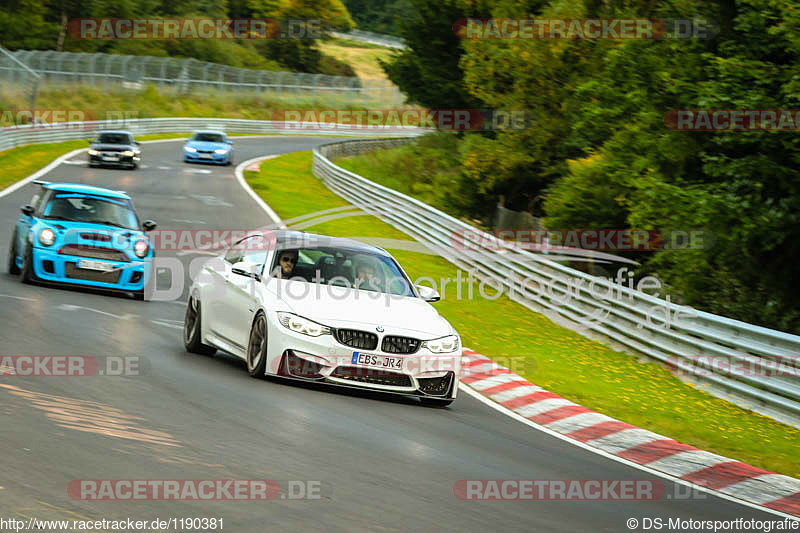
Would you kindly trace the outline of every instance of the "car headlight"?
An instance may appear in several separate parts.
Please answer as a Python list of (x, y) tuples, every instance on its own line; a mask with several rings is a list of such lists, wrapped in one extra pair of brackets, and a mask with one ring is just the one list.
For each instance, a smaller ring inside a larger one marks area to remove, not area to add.
[(450, 335), (448, 336), (431, 340), (423, 341), (422, 347), (426, 348), (434, 353), (448, 353), (457, 351), (459, 348), (459, 338), (455, 335)]
[(193, 153), (197, 152), (198, 151), (194, 148), (189, 146), (185, 146), (187, 147), (184, 147), (184, 150), (188, 152)]
[(315, 337), (331, 333), (330, 328), (300, 316), (291, 313), (279, 312), (277, 314), (280, 323), (286, 328), (296, 332)]
[(149, 250), (149, 244), (144, 240), (139, 240), (134, 243), (133, 249), (136, 256), (140, 258), (144, 258), (148, 254)]
[(122, 152), (122, 155), (128, 157), (132, 157), (135, 155), (134, 151), (130, 150), (126, 150)]
[(223, 148), (221, 149), (216, 149), (214, 152), (221, 155), (225, 154), (229, 151), (228, 150)]
[(48, 228), (44, 228), (39, 234), (39, 242), (44, 246), (49, 246), (53, 245), (56, 239), (56, 235), (53, 230)]
[(89, 155), (94, 156), (99, 154), (99, 151), (94, 149), (89, 149), (88, 152)]

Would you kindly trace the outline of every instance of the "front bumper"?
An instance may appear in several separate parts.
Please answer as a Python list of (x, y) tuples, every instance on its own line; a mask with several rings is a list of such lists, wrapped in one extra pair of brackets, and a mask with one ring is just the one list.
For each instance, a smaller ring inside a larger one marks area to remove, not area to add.
[(97, 271), (79, 268), (78, 264), (81, 260), (98, 261), (96, 258), (59, 254), (57, 250), (34, 248), (32, 256), (34, 274), (39, 280), (50, 283), (61, 283), (92, 287), (103, 289), (134, 292), (143, 290), (145, 285), (149, 278), (149, 269), (152, 259), (148, 258), (126, 262), (121, 261), (99, 260), (113, 265), (115, 270), (108, 272)]
[[(362, 350), (342, 345), (331, 335), (312, 337), (293, 332), (279, 324), (274, 314), (270, 318), (269, 353), (274, 355), (267, 372), (290, 378), (321, 382), (354, 388), (431, 398), (452, 399), (456, 397), (461, 371), (461, 350), (450, 354), (434, 354), (424, 349), (412, 354), (396, 354), (383, 352), (378, 348), (374, 350)], [(374, 355), (377, 364), (359, 363), (359, 356), (364, 354)], [(400, 362), (399, 368), (381, 367), (387, 357)]]
[(189, 152), (184, 150), (184, 160), (187, 162), (196, 162), (220, 164), (226, 164), (230, 159), (230, 152), (225, 154)]
[(109, 155), (99, 154), (97, 155), (89, 155), (89, 163), (93, 165), (110, 166), (129, 166), (137, 163), (141, 160), (141, 156), (125, 156), (121, 154), (115, 155)]

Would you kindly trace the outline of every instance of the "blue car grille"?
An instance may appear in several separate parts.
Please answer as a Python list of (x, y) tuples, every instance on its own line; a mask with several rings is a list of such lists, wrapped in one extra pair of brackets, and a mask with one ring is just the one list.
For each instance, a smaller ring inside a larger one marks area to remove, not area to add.
[(72, 263), (65, 263), (65, 273), (66, 277), (76, 279), (98, 282), (102, 282), (114, 284), (118, 283), (120, 279), (122, 271), (118, 270), (107, 272), (84, 269), (79, 269)]
[(59, 254), (101, 259), (111, 261), (130, 262), (129, 257), (123, 252), (119, 250), (109, 248), (84, 245), (65, 245), (59, 250)]

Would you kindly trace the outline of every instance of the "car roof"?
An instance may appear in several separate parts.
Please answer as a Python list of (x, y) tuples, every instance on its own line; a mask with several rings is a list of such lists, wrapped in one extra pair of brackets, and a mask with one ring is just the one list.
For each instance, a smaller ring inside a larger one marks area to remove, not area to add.
[(121, 191), (86, 185), (67, 183), (50, 183), (42, 185), (44, 188), (55, 191), (72, 192), (110, 197), (114, 198), (130, 200), (130, 196), (126, 193)]
[(330, 236), (304, 232), (293, 230), (273, 230), (276, 242), (276, 249), (313, 248), (317, 247), (326, 248), (343, 248), (355, 251), (367, 252), (387, 257), (392, 257), (387, 251), (381, 248), (355, 240), (347, 238)]
[(195, 130), (192, 135), (200, 133), (217, 134), (221, 135), (226, 136), (225, 132), (224, 132), (220, 130)]
[(102, 130), (98, 132), (98, 135), (103, 134), (123, 134), (132, 135), (131, 131), (125, 130)]

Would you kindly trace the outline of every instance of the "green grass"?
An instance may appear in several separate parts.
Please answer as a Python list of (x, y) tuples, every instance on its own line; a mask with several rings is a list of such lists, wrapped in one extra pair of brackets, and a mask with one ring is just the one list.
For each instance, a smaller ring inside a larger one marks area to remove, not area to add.
[[(800, 431), (716, 398), (677, 379), (658, 363), (643, 363), (633, 356), (612, 350), (555, 324), (542, 315), (532, 312), (503, 296), (495, 300), (479, 297), (466, 300), (466, 283), (462, 298), (458, 300), (452, 287), (445, 292), (444, 299), (435, 305), (460, 333), (466, 346), (493, 358), (534, 383), (594, 410), (697, 447), (773, 471), (796, 477), (800, 476), (800, 456), (797, 452)], [(259, 173), (246, 172), (247, 181), (282, 218), (287, 219), (348, 204), (325, 187), (311, 172), (311, 153), (302, 152), (283, 156), (264, 162)], [(307, 230), (331, 235), (355, 237), (409, 238), (373, 216), (358, 216), (324, 222)], [(440, 257), (414, 252), (391, 250), (412, 277), (429, 276), (437, 280), (456, 277), (457, 268)]]
[(88, 147), (87, 141), (82, 140), (77, 140), (58, 143), (24, 146), (0, 152), (0, 168), (4, 169), (0, 176), (0, 189), (3, 189), (35, 172), (57, 157), (75, 149)]
[[(88, 120), (115, 120), (143, 118), (174, 117), (209, 117), (260, 120), (281, 119), (283, 110), (327, 109), (361, 110), (381, 106), (381, 91), (373, 91), (370, 97), (365, 100), (362, 96), (351, 96), (339, 91), (317, 91), (316, 95), (286, 92), (266, 92), (260, 95), (234, 92), (199, 92), (188, 95), (177, 95), (169, 90), (159, 91), (154, 85), (138, 90), (107, 89), (77, 85), (58, 87), (45, 87), (38, 93), (36, 109), (71, 110), (83, 110)], [(30, 104), (26, 93), (9, 89), (0, 94), (0, 109), (28, 109)]]
[(453, 216), (467, 219), (474, 213), (467, 207), (471, 198), (462, 192), (461, 173), (463, 166), (460, 150), (460, 142), (458, 137), (448, 132), (423, 135), (413, 142), (390, 149), (378, 150), (361, 155), (338, 158), (336, 164), (359, 175), (422, 201)]
[(381, 69), (378, 59), (388, 61), (393, 54), (392, 49), (372, 45), (362, 46), (369, 43), (359, 43), (355, 46), (355, 42), (337, 39), (330, 41), (321, 41), (319, 44), (320, 52), (333, 57), (350, 65), (358, 77), (364, 79), (374, 79), (378, 78), (387, 79), (385, 72)]
[[(0, 153), (0, 167), (4, 171), (0, 175), (0, 190), (32, 174), (56, 158), (75, 149), (88, 148), (89, 144), (88, 140), (76, 140), (57, 143), (32, 145), (14, 148)], [(162, 140), (177, 138), (189, 138), (193, 133), (187, 132), (141, 135), (135, 137), (139, 141)], [(266, 136), (279, 136), (284, 134), (231, 133), (229, 137)]]
[[(18, 181), (27, 177), (46, 165), (54, 159), (75, 149), (88, 148), (88, 140), (74, 140), (64, 142), (23, 146), (0, 152), (0, 168), (4, 169), (0, 177), (0, 190), (9, 186)], [(138, 136), (136, 140), (155, 140), (189, 136), (189, 133), (166, 133)]]

